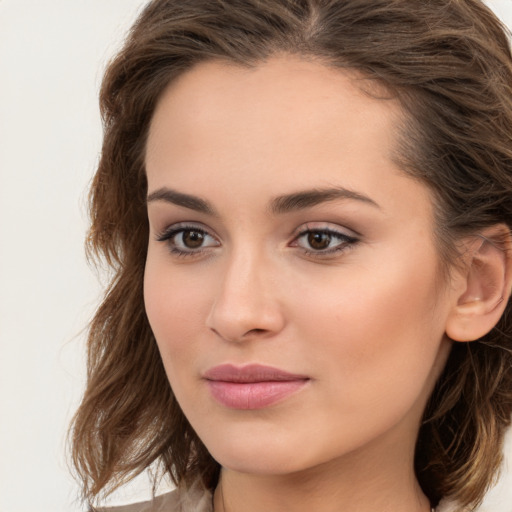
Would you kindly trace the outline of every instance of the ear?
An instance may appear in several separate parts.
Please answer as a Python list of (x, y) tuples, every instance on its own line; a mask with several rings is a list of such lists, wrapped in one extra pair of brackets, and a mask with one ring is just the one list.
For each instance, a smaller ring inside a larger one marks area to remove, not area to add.
[(447, 318), (446, 333), (452, 340), (462, 342), (477, 340), (489, 332), (498, 322), (504, 311), (511, 293), (512, 281), (512, 239), (510, 229), (503, 223), (484, 230), (476, 236), (469, 239), (465, 242), (466, 249), (462, 257), (464, 261), (463, 270), (457, 275), (456, 296), (454, 305)]

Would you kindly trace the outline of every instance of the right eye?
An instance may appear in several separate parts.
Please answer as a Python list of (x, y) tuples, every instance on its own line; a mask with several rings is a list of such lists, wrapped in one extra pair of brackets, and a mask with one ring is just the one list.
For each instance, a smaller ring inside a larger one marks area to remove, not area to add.
[(180, 225), (176, 226), (172, 226), (157, 237), (157, 241), (167, 243), (171, 252), (175, 254), (183, 256), (192, 255), (200, 253), (206, 249), (212, 247), (217, 247), (220, 245), (218, 241), (204, 229), (194, 226), (187, 226)]

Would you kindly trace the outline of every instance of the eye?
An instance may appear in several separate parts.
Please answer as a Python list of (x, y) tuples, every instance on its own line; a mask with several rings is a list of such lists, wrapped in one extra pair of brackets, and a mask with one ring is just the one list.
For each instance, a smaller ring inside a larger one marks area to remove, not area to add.
[(355, 237), (342, 232), (329, 228), (307, 228), (299, 233), (298, 235), (290, 245), (301, 248), (308, 254), (319, 255), (330, 255), (347, 249), (359, 240)]
[(333, 239), (331, 232), (327, 232), (312, 231), (303, 236), (307, 239), (308, 246), (315, 250), (324, 250), (329, 249)]
[(196, 226), (178, 225), (172, 225), (157, 237), (157, 241), (162, 242), (166, 242), (171, 252), (178, 255), (187, 255), (198, 254), (208, 248), (220, 246), (218, 240), (211, 235), (205, 230)]

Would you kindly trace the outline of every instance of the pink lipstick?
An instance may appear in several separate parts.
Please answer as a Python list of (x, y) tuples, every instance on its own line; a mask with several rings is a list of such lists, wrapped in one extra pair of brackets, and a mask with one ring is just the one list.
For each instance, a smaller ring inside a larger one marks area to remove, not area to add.
[(207, 383), (213, 398), (223, 405), (230, 408), (247, 410), (254, 409), (260, 409), (274, 404), (288, 397), (303, 388), (309, 380), (308, 376), (293, 374), (276, 368), (255, 364), (239, 367), (227, 364), (210, 368), (203, 376)]

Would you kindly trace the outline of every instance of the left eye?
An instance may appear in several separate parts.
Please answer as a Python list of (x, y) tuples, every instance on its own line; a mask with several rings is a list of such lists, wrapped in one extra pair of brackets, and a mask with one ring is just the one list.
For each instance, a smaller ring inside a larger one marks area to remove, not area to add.
[(157, 240), (161, 242), (166, 242), (169, 246), (171, 251), (179, 254), (196, 253), (208, 247), (215, 247), (219, 245), (218, 241), (212, 236), (202, 229), (193, 227), (177, 227), (169, 230), (158, 237)]
[(182, 249), (197, 249), (206, 245), (209, 240), (209, 235), (202, 231), (196, 230), (187, 229), (175, 234), (173, 237), (173, 240), (176, 247)]
[(308, 230), (300, 234), (295, 240), (293, 244), (304, 249), (310, 253), (329, 253), (338, 251), (343, 249), (350, 245), (355, 243), (357, 239), (342, 233), (331, 230), (323, 229), (325, 230)]

